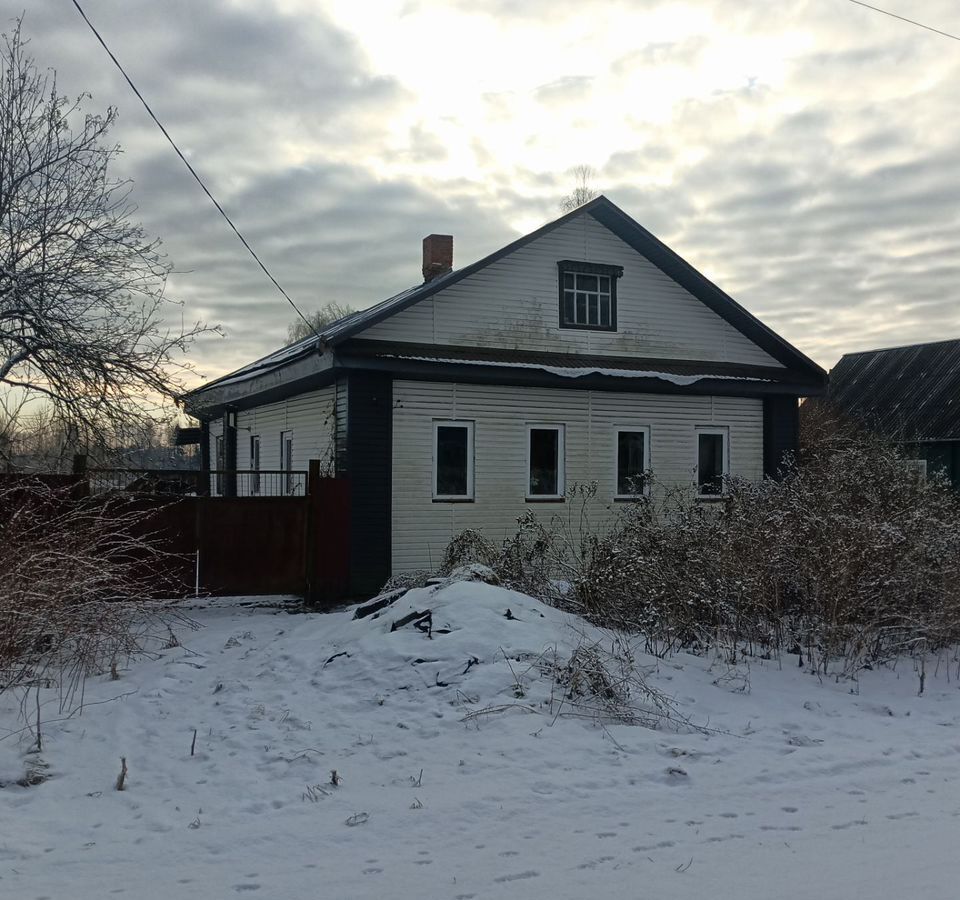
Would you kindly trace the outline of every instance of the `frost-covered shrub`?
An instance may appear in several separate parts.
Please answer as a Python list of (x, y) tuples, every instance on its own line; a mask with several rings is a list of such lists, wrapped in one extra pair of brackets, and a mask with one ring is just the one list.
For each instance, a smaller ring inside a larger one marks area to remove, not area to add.
[(150, 515), (134, 502), (119, 498), (108, 501), (72, 497), (69, 491), (52, 487), (38, 481), (19, 481), (0, 484), (0, 690), (49, 684), (61, 689), (61, 707), (68, 707), (81, 698), (78, 690), (88, 673), (116, 669), (127, 657), (170, 638), (169, 623), (178, 616), (159, 604), (142, 602), (170, 584), (171, 557), (158, 548), (150, 537)]
[[(682, 490), (655, 485), (650, 498), (626, 506), (614, 526), (601, 533), (592, 527), (586, 512), (593, 494), (582, 495), (582, 509), (544, 523), (532, 516), (521, 517), (517, 533), (498, 550), (484, 542), (485, 560), (504, 583), (580, 612), (600, 624), (645, 633), (651, 651), (665, 653), (682, 646), (720, 646), (731, 656), (795, 651), (823, 671), (836, 661), (845, 672), (891, 656), (920, 653), (960, 641), (960, 504), (955, 493), (938, 477), (920, 481), (891, 446), (846, 433), (841, 439), (815, 445), (806, 450), (803, 465), (788, 463), (779, 480), (729, 481), (723, 501), (703, 504)], [(475, 534), (468, 543), (481, 546)]]
[(855, 667), (871, 659), (943, 645), (960, 640), (960, 507), (952, 490), (937, 478), (920, 482), (891, 448), (872, 442), (854, 442), (842, 449), (812, 456), (803, 466), (789, 465), (780, 481), (732, 481), (720, 510), (680, 502), (665, 516), (648, 506), (628, 513), (610, 533), (599, 538), (578, 593), (587, 614), (643, 630), (663, 648), (717, 640), (751, 651), (805, 649), (820, 662), (841, 657)]

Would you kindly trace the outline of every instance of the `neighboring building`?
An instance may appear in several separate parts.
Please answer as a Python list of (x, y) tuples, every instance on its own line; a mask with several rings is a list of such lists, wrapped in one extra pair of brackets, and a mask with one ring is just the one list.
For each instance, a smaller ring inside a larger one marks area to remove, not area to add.
[(452, 272), (452, 236), (432, 235), (423, 240), (424, 283), (330, 325), (317, 337), (298, 342), (189, 394), (185, 406), (205, 425), (209, 454), (227, 468), (304, 468), (312, 457), (351, 481), (351, 574), (355, 591), (376, 590), (391, 573), (437, 566), (450, 538), (465, 528), (480, 529), (494, 541), (514, 532), (517, 516), (528, 510), (557, 513), (571, 484), (597, 481), (600, 520), (615, 517), (619, 503), (636, 499), (650, 470), (660, 482), (686, 484), (705, 501), (717, 500), (727, 474), (757, 479), (775, 473), (784, 454), (798, 446), (798, 397), (824, 393), (827, 374), (602, 196), (473, 264)]
[(955, 487), (960, 488), (960, 339), (845, 354), (830, 373), (829, 401), (836, 409), (852, 420), (901, 445), (907, 457), (917, 460), (917, 469), (931, 474), (936, 470), (947, 476)]

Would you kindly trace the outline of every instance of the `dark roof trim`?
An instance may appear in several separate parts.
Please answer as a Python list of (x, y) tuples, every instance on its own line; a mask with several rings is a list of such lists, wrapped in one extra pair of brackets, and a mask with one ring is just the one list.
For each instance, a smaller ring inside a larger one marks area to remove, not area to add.
[(784, 365), (801, 370), (819, 379), (825, 384), (827, 375), (824, 370), (764, 324), (603, 195), (600, 196), (478, 261), (464, 268), (435, 279), (366, 311), (367, 315), (358, 316), (344, 322), (328, 340), (329, 345), (334, 346), (422, 300), (447, 288), (556, 229), (580, 214), (588, 213), (649, 260), (730, 324)]
[[(335, 368), (330, 368), (290, 382), (285, 382), (249, 394), (215, 402), (201, 407), (187, 400), (186, 408), (190, 415), (203, 421), (212, 421), (221, 417), (226, 410), (244, 410), (279, 401), (327, 386), (335, 381), (341, 371)], [(193, 394), (200, 395), (199, 389)]]
[(808, 384), (756, 380), (750, 381), (720, 376), (715, 378), (705, 377), (688, 384), (678, 384), (671, 381), (638, 373), (638, 377), (594, 373), (573, 377), (536, 368), (518, 368), (470, 363), (441, 363), (424, 359), (373, 357), (346, 353), (338, 356), (339, 364), (346, 370), (389, 372), (394, 378), (437, 382), (550, 388), (566, 390), (596, 390), (605, 392), (760, 397), (772, 395), (781, 395), (797, 397), (819, 395), (824, 389)]
[(786, 366), (804, 371), (819, 378), (825, 385), (827, 374), (823, 369), (753, 315), (622, 210), (604, 197), (600, 197), (595, 207), (590, 210), (591, 215), (646, 258), (749, 339)]
[(604, 196), (600, 196), (466, 267), (435, 278), (429, 282), (408, 289), (369, 308), (354, 313), (324, 328), (318, 337), (312, 336), (268, 355), (229, 374), (214, 380), (184, 395), (188, 402), (213, 388), (244, 381), (288, 366), (304, 357), (325, 352), (360, 334), (368, 328), (453, 285), (585, 213), (592, 216), (753, 342), (790, 369), (801, 381), (814, 380), (822, 389), (826, 384), (827, 376), (824, 370), (765, 325)]
[[(632, 370), (641, 373), (657, 372), (665, 375), (688, 376), (714, 375), (721, 378), (798, 383), (797, 373), (784, 368), (717, 361), (593, 355), (468, 346), (421, 344), (367, 340), (358, 338), (343, 345), (337, 352), (338, 359), (369, 359), (418, 360), (444, 366), (460, 361), (474, 365), (486, 362), (497, 366), (514, 365), (522, 366), (579, 369)], [(821, 380), (810, 378), (807, 386), (816, 390), (822, 387)]]

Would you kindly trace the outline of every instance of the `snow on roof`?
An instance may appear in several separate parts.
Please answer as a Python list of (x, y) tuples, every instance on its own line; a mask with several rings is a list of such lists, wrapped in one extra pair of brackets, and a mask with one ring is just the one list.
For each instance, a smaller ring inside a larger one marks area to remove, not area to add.
[(381, 358), (406, 359), (445, 364), (460, 365), (494, 366), (496, 367), (534, 369), (564, 377), (577, 378), (593, 375), (628, 378), (657, 378), (679, 385), (689, 385), (705, 379), (747, 381), (761, 382), (771, 380), (762, 378), (749, 376), (710, 374), (681, 374), (652, 370), (620, 368), (558, 366), (528, 362), (498, 361), (486, 359), (466, 359), (437, 356), (393, 354), (381, 354)]

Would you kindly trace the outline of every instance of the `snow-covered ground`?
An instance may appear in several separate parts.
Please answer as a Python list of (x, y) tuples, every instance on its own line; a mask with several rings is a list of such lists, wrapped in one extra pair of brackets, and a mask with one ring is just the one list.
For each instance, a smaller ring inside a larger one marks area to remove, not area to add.
[[(227, 898), (238, 894), (275, 898), (689, 898), (884, 898), (952, 896), (960, 880), (960, 699), (956, 671), (929, 673), (923, 697), (911, 667), (865, 673), (855, 694), (850, 683), (823, 682), (796, 668), (796, 660), (751, 663), (748, 684), (712, 659), (683, 654), (658, 663), (648, 679), (708, 733), (612, 725), (606, 731), (589, 719), (549, 715), (551, 684), (530, 661), (556, 645), (561, 656), (580, 640), (581, 623), (526, 597), (480, 583), (408, 593), (378, 618), (352, 619), (353, 611), (305, 616), (221, 601), (190, 610), (202, 629), (181, 632), (182, 644), (109, 677), (91, 679), (82, 716), (46, 725), (44, 751), (50, 780), (27, 789), (10, 783), (23, 775), (29, 743), (8, 736), (0, 744), (0, 884), (2, 898)], [(409, 625), (391, 633), (390, 624), (412, 609), (433, 609), (433, 639)], [(0, 696), (0, 737), (20, 728), (14, 699)], [(125, 791), (113, 790), (123, 755), (130, 769)], [(465, 719), (470, 711), (516, 703), (519, 707)], [(516, 675), (524, 684), (524, 697), (515, 697)]]

